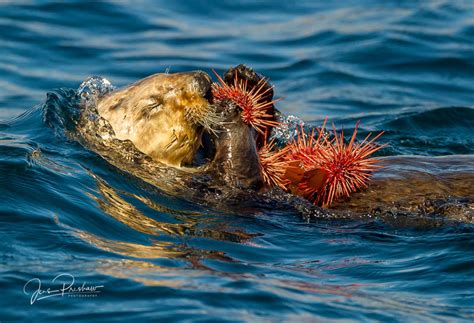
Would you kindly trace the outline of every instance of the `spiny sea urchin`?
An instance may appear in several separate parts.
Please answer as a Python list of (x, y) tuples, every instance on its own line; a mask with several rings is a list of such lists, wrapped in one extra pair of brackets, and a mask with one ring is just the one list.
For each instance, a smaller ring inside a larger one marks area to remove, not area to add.
[(218, 82), (212, 85), (212, 93), (215, 100), (220, 101), (227, 99), (232, 101), (242, 109), (241, 115), (244, 122), (253, 127), (258, 132), (263, 135), (268, 128), (278, 126), (279, 122), (275, 121), (273, 115), (268, 111), (271, 106), (280, 99), (269, 101), (264, 100), (265, 95), (273, 88), (271, 87), (264, 89), (268, 79), (261, 78), (255, 86), (251, 88), (248, 86), (248, 82), (239, 78), (236, 71), (234, 77), (233, 84), (227, 84), (220, 75), (213, 71), (218, 78)]
[(258, 151), (261, 169), (261, 173), (265, 183), (270, 187), (277, 186), (281, 188), (286, 190), (288, 185), (292, 182), (287, 178), (287, 170), (290, 165), (290, 163), (286, 157), (290, 148), (287, 146), (282, 149), (275, 148), (275, 144), (274, 140), (267, 141), (265, 136), (264, 144)]
[[(324, 132), (325, 124), (326, 126), (327, 119), (325, 119), (321, 128), (313, 128), (309, 134), (305, 133), (303, 126), (296, 129), (297, 135), (296, 139), (292, 141), (288, 144), (289, 151), (287, 155), (287, 159), (291, 160), (300, 161), (302, 164), (307, 166), (312, 164), (313, 157), (317, 157), (324, 152), (325, 147), (324, 146), (323, 136), (328, 136), (328, 134)], [(317, 131), (318, 135), (315, 136)]]
[(338, 133), (333, 124), (333, 135), (325, 131), (326, 119), (321, 128), (315, 128), (309, 133), (305, 133), (302, 127), (298, 131), (297, 138), (282, 149), (275, 150), (273, 140), (264, 145), (259, 152), (262, 166), (262, 174), (268, 186), (278, 186), (294, 194), (302, 196), (318, 205), (329, 206), (337, 199), (344, 196), (348, 196), (352, 193), (366, 186), (372, 172), (379, 168), (377, 164), (381, 161), (369, 156), (383, 147), (374, 143), (382, 134), (382, 132), (369, 140), (371, 134), (357, 144), (355, 140), (358, 129), (358, 123), (349, 141), (345, 142), (344, 131)]
[(305, 165), (305, 168), (319, 169), (321, 174), (325, 174), (326, 178), (324, 182), (318, 189), (309, 181), (303, 179), (298, 187), (305, 197), (317, 204), (327, 206), (331, 205), (334, 200), (344, 196), (348, 197), (353, 192), (357, 191), (361, 188), (366, 187), (373, 171), (380, 167), (378, 164), (381, 160), (368, 157), (386, 145), (377, 145), (373, 142), (378, 139), (383, 133), (383, 131), (369, 140), (372, 134), (370, 133), (359, 143), (355, 142), (359, 124), (358, 122), (348, 143), (344, 139), (344, 131), (338, 133), (333, 124), (333, 135), (331, 140), (325, 136), (321, 136), (323, 149), (321, 149), (317, 155), (307, 156), (311, 162)]
[[(324, 130), (327, 120), (326, 118), (321, 128), (313, 128), (309, 134), (305, 133), (303, 126), (297, 129), (297, 138), (288, 144), (288, 152), (286, 159), (292, 162), (291, 167), (287, 171), (287, 175), (293, 184), (287, 188), (293, 193), (304, 197), (312, 201), (316, 195), (325, 183), (327, 178), (327, 172), (316, 165), (314, 161), (326, 154), (325, 139), (329, 136)], [(316, 137), (316, 131), (318, 134)]]

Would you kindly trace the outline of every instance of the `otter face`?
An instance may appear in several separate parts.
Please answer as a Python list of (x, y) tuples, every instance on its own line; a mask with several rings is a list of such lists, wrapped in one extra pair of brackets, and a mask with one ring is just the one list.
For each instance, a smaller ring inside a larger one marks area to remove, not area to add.
[(121, 90), (115, 91), (101, 99), (97, 104), (97, 108), (100, 115), (109, 121), (118, 139), (132, 141), (136, 147), (156, 160), (172, 166), (179, 167), (191, 163), (197, 150), (200, 146), (203, 126), (210, 127), (215, 121), (213, 110), (208, 101), (212, 81), (206, 73), (198, 71), (194, 72), (169, 74), (156, 74), (135, 83)]

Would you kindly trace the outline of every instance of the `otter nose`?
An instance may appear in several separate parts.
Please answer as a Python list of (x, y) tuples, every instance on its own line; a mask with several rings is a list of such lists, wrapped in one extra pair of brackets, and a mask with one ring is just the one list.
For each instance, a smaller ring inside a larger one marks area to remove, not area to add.
[(195, 91), (197, 90), (200, 94), (204, 96), (209, 90), (211, 86), (212, 82), (212, 80), (208, 74), (202, 71), (194, 71), (196, 72), (192, 72), (192, 80), (189, 84), (190, 89)]

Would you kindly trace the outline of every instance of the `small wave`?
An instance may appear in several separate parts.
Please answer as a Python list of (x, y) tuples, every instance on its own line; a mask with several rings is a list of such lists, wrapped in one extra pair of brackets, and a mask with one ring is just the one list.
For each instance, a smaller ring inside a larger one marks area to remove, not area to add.
[(444, 108), (439, 108), (418, 113), (412, 113), (400, 116), (395, 119), (382, 124), (384, 128), (392, 130), (409, 131), (413, 133), (436, 132), (452, 132), (456, 134), (460, 132), (464, 133), (469, 136), (474, 135), (474, 108), (460, 107), (448, 107)]

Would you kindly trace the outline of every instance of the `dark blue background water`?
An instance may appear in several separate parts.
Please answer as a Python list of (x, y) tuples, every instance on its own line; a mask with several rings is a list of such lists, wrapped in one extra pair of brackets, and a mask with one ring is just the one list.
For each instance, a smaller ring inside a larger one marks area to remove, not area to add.
[[(100, 157), (54, 134), (35, 113), (14, 128), (0, 121), (0, 320), (25, 319), (117, 319), (146, 318), (251, 320), (266, 317), (289, 320), (316, 319), (431, 320), (474, 319), (474, 232), (471, 224), (462, 224), (435, 228), (397, 228), (372, 222), (304, 221), (298, 215), (259, 210), (240, 216), (221, 214), (189, 202), (168, 198), (107, 164)], [(449, 155), (474, 153), (474, 1), (338, 1), (333, 3), (310, 1), (138, 1), (50, 3), (43, 1), (3, 1), (0, 5), (0, 119), (8, 120), (44, 101), (46, 93), (60, 87), (76, 88), (88, 75), (105, 76), (120, 87), (156, 72), (216, 69), (221, 72), (234, 64), (245, 63), (272, 79), (277, 95), (285, 98), (277, 107), (317, 125), (327, 115), (340, 126), (351, 127), (359, 118), (365, 130), (387, 130), (383, 140), (391, 143), (383, 154)], [(45, 288), (53, 286), (51, 279), (62, 273), (74, 274), (77, 284), (104, 285), (96, 298), (53, 297), (30, 304), (30, 297), (22, 291), (27, 280), (40, 277)]]

